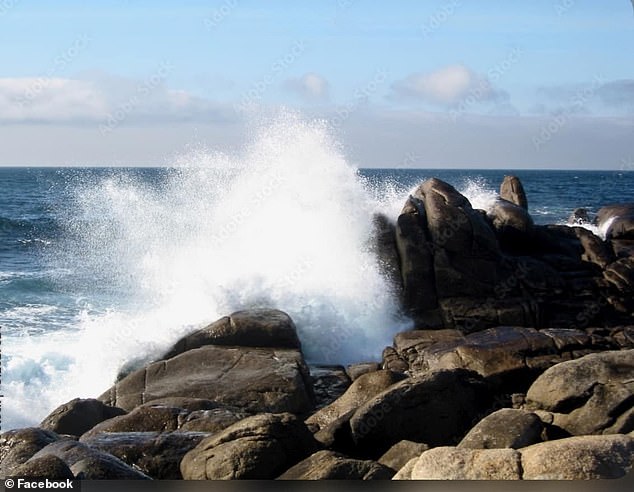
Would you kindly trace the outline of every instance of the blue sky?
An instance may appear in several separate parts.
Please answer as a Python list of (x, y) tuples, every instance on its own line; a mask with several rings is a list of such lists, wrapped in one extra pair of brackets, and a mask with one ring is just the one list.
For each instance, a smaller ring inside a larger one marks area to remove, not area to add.
[(60, 165), (161, 164), (188, 144), (199, 143), (224, 150), (239, 147), (254, 111), (270, 112), (282, 105), (331, 122), (351, 159), (362, 166), (596, 168), (634, 168), (634, 11), (629, 0), (584, 0), (482, 1), (452, 0), (392, 2), (349, 0), (311, 2), (226, 0), (214, 2), (172, 2), (125, 0), (94, 2), (0, 0), (0, 105), (1, 165)]

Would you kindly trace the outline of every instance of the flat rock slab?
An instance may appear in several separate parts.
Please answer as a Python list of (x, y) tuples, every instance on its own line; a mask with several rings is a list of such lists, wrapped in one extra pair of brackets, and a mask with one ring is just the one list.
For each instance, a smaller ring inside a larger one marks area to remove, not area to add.
[(104, 403), (128, 410), (155, 399), (171, 397), (201, 398), (240, 408), (248, 412), (282, 412), (301, 413), (308, 412), (312, 407), (312, 397), (307, 369), (300, 351), (295, 349), (252, 348), (246, 347), (221, 347), (210, 345), (191, 350), (168, 360), (156, 362), (134, 372), (115, 384), (99, 398)]

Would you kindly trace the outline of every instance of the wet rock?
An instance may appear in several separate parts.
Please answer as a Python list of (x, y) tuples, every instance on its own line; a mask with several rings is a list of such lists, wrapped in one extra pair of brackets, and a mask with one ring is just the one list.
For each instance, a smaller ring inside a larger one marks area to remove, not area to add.
[(179, 430), (184, 431), (191, 431), (209, 433), (215, 433), (220, 431), (249, 416), (249, 414), (234, 407), (224, 407), (220, 406), (209, 410), (200, 410), (194, 411), (179, 419)]
[(533, 220), (526, 209), (511, 202), (506, 200), (500, 199), (495, 202), (491, 208), (487, 212), (487, 216), (491, 222), (501, 246), (503, 250), (515, 254), (520, 254), (530, 250), (530, 243), (532, 242)]
[(168, 359), (187, 351), (207, 345), (237, 346), (248, 347), (271, 347), (276, 348), (299, 349), (300, 345), (295, 326), (291, 318), (284, 312), (272, 309), (252, 309), (236, 312), (217, 321), (179, 340), (167, 353), (164, 358)]
[(526, 396), (526, 408), (532, 410), (544, 410), (558, 415), (554, 423), (572, 435), (616, 433), (628, 433), (634, 429), (634, 350), (624, 350), (591, 354), (581, 358), (561, 363), (545, 371), (530, 387)]
[(321, 408), (330, 404), (342, 395), (350, 385), (351, 381), (343, 366), (313, 366), (309, 367), (311, 380), (315, 401), (315, 408)]
[(129, 413), (112, 418), (97, 425), (85, 434), (86, 437), (104, 433), (135, 432), (147, 432), (151, 431), (164, 432), (177, 430), (179, 426), (179, 417), (186, 412), (181, 408), (162, 406), (142, 406), (134, 409)]
[(634, 441), (631, 437), (619, 435), (609, 436), (579, 436), (536, 444), (521, 450), (523, 474), (523, 478), (527, 480), (574, 480), (615, 479), (623, 477), (631, 470), (634, 463)]
[(68, 466), (75, 477), (82, 480), (129, 480), (148, 479), (148, 476), (132, 468), (122, 461), (112, 455), (98, 451), (82, 443), (68, 440), (51, 443), (39, 451), (33, 456), (33, 460), (49, 456), (55, 456), (60, 459)]
[(380, 364), (375, 362), (367, 362), (363, 363), (359, 363), (350, 365), (346, 367), (346, 372), (351, 381), (354, 381), (364, 374), (376, 371), (380, 369)]
[(76, 398), (67, 403), (60, 406), (44, 419), (39, 427), (61, 434), (65, 434), (79, 436), (101, 422), (126, 413), (123, 409), (106, 405), (95, 399), (82, 399)]
[(460, 448), (481, 449), (511, 448), (516, 449), (525, 447), (542, 441), (541, 436), (543, 429), (543, 424), (539, 417), (531, 412), (507, 408), (499, 410), (487, 416), (472, 428), (457, 446)]
[(477, 417), (492, 405), (492, 398), (488, 387), (482, 378), (474, 372), (459, 369), (451, 371), (438, 371), (425, 374), (418, 378), (401, 381), (369, 400), (356, 410), (350, 421), (353, 439), (359, 449), (371, 453), (370, 457), (378, 457), (393, 445), (402, 440), (409, 440), (426, 443), (431, 446), (437, 446), (455, 443), (461, 439)]
[(578, 225), (583, 224), (587, 224), (591, 223), (589, 215), (588, 210), (584, 208), (576, 208), (570, 216), (568, 220), (568, 224)]
[(187, 432), (118, 432), (114, 433), (103, 433), (96, 435), (82, 437), (81, 442), (99, 451), (110, 454), (154, 479), (173, 480), (180, 480), (182, 477), (179, 466), (184, 455), (195, 447), (204, 439), (210, 437), (211, 433)]
[(279, 477), (280, 480), (326, 480), (331, 479), (348, 480), (375, 480), (379, 479), (388, 480), (394, 475), (394, 470), (373, 461), (353, 459), (347, 457), (341, 454), (330, 451), (319, 451), (292, 467)]
[(48, 445), (61, 439), (59, 435), (54, 432), (34, 427), (7, 431), (0, 436), (0, 477), (5, 477), (14, 475), (17, 468), (28, 460), (39, 451)]
[(55, 456), (50, 455), (37, 458), (32, 458), (16, 468), (11, 475), (18, 477), (23, 477), (31, 479), (41, 479), (58, 480), (73, 479), (75, 478), (69, 467), (60, 459)]
[(395, 444), (378, 459), (377, 462), (396, 471), (400, 470), (411, 460), (418, 457), (430, 448), (425, 444), (420, 443), (404, 440)]
[(156, 362), (131, 374), (117, 383), (99, 398), (104, 403), (130, 410), (137, 406), (156, 399), (171, 397), (199, 398), (216, 401), (225, 405), (238, 407), (250, 413), (269, 411), (300, 413), (308, 412), (313, 404), (308, 370), (300, 352), (294, 349), (255, 348), (241, 347), (221, 347), (210, 345), (187, 351), (169, 360)]
[(629, 240), (634, 239), (634, 203), (628, 203), (624, 204), (618, 204), (602, 207), (597, 214), (597, 226), (601, 229), (606, 229), (606, 239), (625, 239)]
[(277, 477), (292, 466), (318, 450), (318, 444), (304, 423), (291, 414), (262, 414), (247, 418), (229, 427), (220, 433), (204, 440), (183, 458), (180, 467), (183, 478), (187, 480), (250, 479), (271, 479)]
[(522, 184), (519, 178), (514, 176), (505, 176), (500, 188), (500, 197), (528, 211), (528, 200)]

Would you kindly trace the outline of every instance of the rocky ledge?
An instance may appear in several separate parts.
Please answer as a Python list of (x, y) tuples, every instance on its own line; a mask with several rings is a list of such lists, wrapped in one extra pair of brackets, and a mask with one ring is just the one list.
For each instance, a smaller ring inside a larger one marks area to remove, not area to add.
[(57, 408), (36, 427), (12, 430), (0, 435), (0, 476), (94, 479), (555, 479), (621, 478), (634, 466), (634, 219), (634, 204), (602, 208), (595, 220), (606, 229), (605, 241), (584, 227), (536, 226), (531, 219), (521, 184), (516, 178), (506, 178), (498, 202), (487, 212), (473, 209), (469, 201), (448, 184), (432, 178), (411, 194), (395, 224), (384, 217), (376, 217), (376, 251), (386, 274), (392, 278), (406, 314), (414, 320), (414, 330), (396, 334), (393, 345), (384, 349), (382, 359), (346, 367), (307, 365), (293, 320), (281, 310), (253, 309), (234, 313), (181, 339), (158, 360), (129, 363), (113, 386), (96, 399), (75, 399)]

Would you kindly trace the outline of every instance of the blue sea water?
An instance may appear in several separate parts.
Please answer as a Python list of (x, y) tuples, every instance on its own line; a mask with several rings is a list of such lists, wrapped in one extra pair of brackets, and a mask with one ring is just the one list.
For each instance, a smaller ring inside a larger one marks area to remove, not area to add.
[[(128, 359), (156, 355), (185, 332), (239, 308), (257, 305), (274, 305), (291, 313), (296, 322), (308, 357), (316, 361), (343, 362), (376, 358), (395, 332), (408, 324), (396, 314), (395, 303), (367, 248), (372, 212), (382, 211), (394, 218), (411, 189), (426, 178), (437, 177), (454, 185), (478, 207), (486, 207), (495, 196), (505, 174), (520, 176), (528, 196), (530, 211), (537, 223), (564, 223), (575, 208), (585, 206), (591, 213), (608, 203), (634, 201), (634, 172), (495, 170), (355, 169), (330, 148), (314, 153), (313, 164), (297, 167), (295, 154), (277, 150), (269, 157), (259, 148), (256, 170), (215, 159), (216, 167), (132, 168), (0, 168), (0, 323), (2, 334), (2, 430), (36, 423), (54, 407), (73, 397), (96, 397), (110, 385), (117, 371)], [(344, 331), (351, 330), (336, 347), (322, 352), (318, 345)]]

